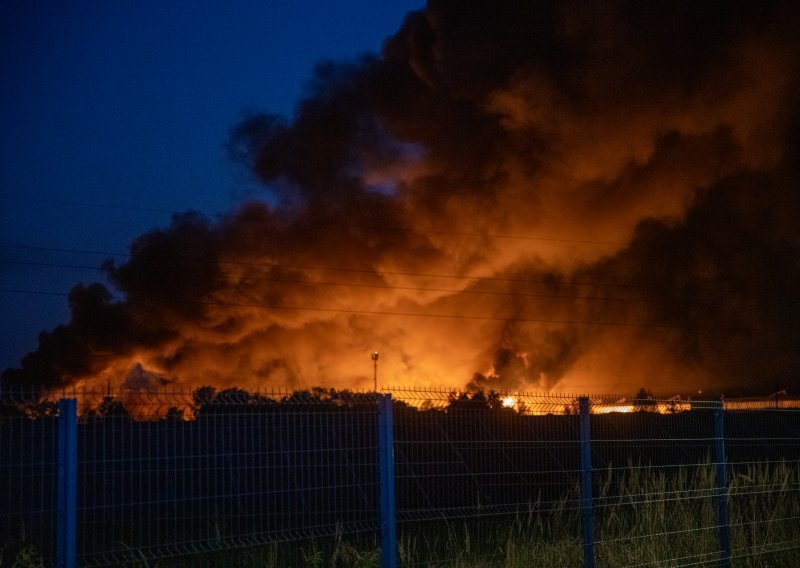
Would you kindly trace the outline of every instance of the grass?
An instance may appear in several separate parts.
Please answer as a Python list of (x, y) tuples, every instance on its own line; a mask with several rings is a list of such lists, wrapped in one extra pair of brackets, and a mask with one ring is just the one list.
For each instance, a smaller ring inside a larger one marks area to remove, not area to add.
[[(713, 465), (683, 466), (671, 470), (629, 465), (623, 468), (605, 470), (596, 474), (595, 517), (595, 553), (598, 566), (715, 566), (719, 559), (719, 535), (715, 495)], [(527, 511), (510, 518), (452, 522), (444, 526), (440, 523), (417, 530), (406, 527), (399, 536), (400, 565), (451, 568), (519, 568), (531, 566), (581, 566), (583, 557), (577, 488), (543, 512), (542, 503), (532, 503)], [(732, 566), (741, 568), (796, 567), (800, 542), (800, 469), (798, 464), (774, 463), (770, 464), (751, 464), (737, 470), (730, 480), (728, 495)], [(332, 558), (330, 563), (322, 559), (321, 566), (346, 567)]]
[[(622, 567), (627, 566), (716, 566), (719, 559), (719, 535), (716, 508), (713, 465), (683, 466), (670, 470), (630, 464), (626, 467), (597, 472), (595, 478), (595, 555), (598, 566)], [(476, 519), (401, 526), (398, 542), (400, 566), (440, 568), (519, 568), (533, 566), (581, 566), (583, 557), (577, 488), (553, 504), (533, 503), (526, 510), (511, 517)], [(746, 465), (731, 476), (728, 494), (732, 566), (739, 568), (796, 567), (800, 542), (800, 464), (773, 463)], [(333, 543), (310, 543), (302, 547), (303, 559), (301, 563), (288, 563), (283, 546), (272, 549), (272, 555), (247, 566), (274, 568), (299, 565), (338, 568), (368, 568), (381, 566), (378, 548), (355, 545), (338, 536)]]
[(542, 513), (543, 503), (531, 503), (526, 512), (518, 513), (512, 517), (453, 522), (442, 530), (432, 526), (423, 531), (406, 530), (400, 534), (398, 547), (401, 566), (434, 566), (443, 568), (541, 566), (573, 566), (581, 564), (582, 545), (579, 535), (579, 516), (575, 506), (574, 495), (565, 496), (554, 504), (547, 504), (548, 513)]
[(36, 546), (26, 541), (24, 535), (18, 540), (10, 540), (0, 547), (0, 568), (7, 566), (14, 568), (44, 568), (44, 560), (40, 552)]
[[(595, 474), (595, 553), (598, 566), (715, 566), (720, 559), (713, 465), (683, 466), (670, 470), (630, 464), (624, 468), (604, 470)], [(533, 503), (516, 515), (444, 522), (401, 524), (398, 540), (400, 566), (442, 568), (519, 568), (531, 566), (582, 566), (582, 546), (577, 488), (554, 503)], [(768, 463), (735, 467), (728, 492), (732, 566), (737, 568), (796, 567), (800, 537), (800, 464)], [(356, 541), (340, 534), (332, 538), (295, 543), (278, 543), (253, 549), (205, 554), (198, 556), (136, 562), (131, 565), (147, 568), (178, 566), (284, 568), (288, 566), (331, 568), (379, 568), (380, 556), (374, 534)], [(0, 566), (42, 567), (41, 555), (30, 544), (20, 540), (0, 548)]]

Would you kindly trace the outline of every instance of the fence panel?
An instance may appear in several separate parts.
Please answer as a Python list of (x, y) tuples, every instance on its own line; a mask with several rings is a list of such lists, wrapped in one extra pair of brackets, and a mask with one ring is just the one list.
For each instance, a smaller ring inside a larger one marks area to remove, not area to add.
[(526, 395), (472, 394), (433, 390), (393, 390), (394, 410), (396, 492), (401, 564), (405, 566), (424, 565), (456, 561), (509, 562), (513, 565), (581, 565), (579, 481), (580, 477), (579, 416), (570, 412), (575, 399)]
[[(83, 566), (103, 566), (160, 559), (159, 566), (189, 562), (185, 556), (206, 559), (218, 552), (251, 549), (260, 563), (273, 552), (275, 543), (362, 533), (377, 534), (376, 403), (375, 395), (331, 394), (325, 392), (259, 395), (238, 391), (214, 392), (206, 389), (189, 398), (185, 395), (138, 396), (133, 399), (85, 396), (84, 400), (96, 410), (85, 411), (79, 430), (80, 441), (78, 554)], [(147, 420), (133, 420), (132, 414), (146, 415)]]
[(77, 400), (73, 398), (63, 398), (58, 401), (58, 411), (59, 415), (57, 439), (58, 470), (57, 479), (56, 554), (56, 565), (60, 568), (75, 568), (77, 557), (77, 456)]
[(54, 402), (41, 402), (38, 396), (5, 392), (0, 395), (0, 489), (0, 565), (39, 565), (52, 566), (55, 562), (57, 500), (56, 489), (58, 462), (57, 449), (58, 407)]
[[(244, 565), (283, 566), (342, 562), (340, 543), (353, 542), (359, 548), (346, 550), (353, 565), (372, 565), (394, 545), (379, 536), (391, 536), (392, 517), (380, 517), (395, 506), (400, 566), (497, 565), (578, 566), (587, 558), (601, 566), (795, 566), (800, 544), (800, 409), (777, 403), (772, 407), (733, 402), (690, 402), (594, 397), (586, 398), (397, 388), (390, 396), (331, 391), (250, 393), (236, 389), (219, 392), (206, 388), (189, 393), (61, 393), (80, 402), (77, 432), (77, 519), (73, 524), (80, 566), (212, 564), (218, 556), (245, 555)], [(65, 422), (59, 412), (68, 404), (2, 393), (0, 407), (0, 564), (54, 566), (59, 515), (59, 441)], [(334, 546), (326, 557), (317, 546)]]
[(776, 403), (774, 408), (765, 408), (763, 404), (755, 405), (747, 403), (726, 403), (725, 422), (729, 477), (729, 506), (731, 530), (731, 556), (734, 566), (796, 566), (800, 547), (800, 532), (798, 528), (800, 521), (800, 409), (787, 407)]
[(720, 527), (717, 516), (714, 418), (719, 402), (693, 402), (691, 406), (665, 401), (591, 397), (592, 456), (594, 475), (594, 506), (596, 521), (596, 557), (598, 565), (615, 567), (659, 565), (674, 566), (714, 565), (720, 561)]

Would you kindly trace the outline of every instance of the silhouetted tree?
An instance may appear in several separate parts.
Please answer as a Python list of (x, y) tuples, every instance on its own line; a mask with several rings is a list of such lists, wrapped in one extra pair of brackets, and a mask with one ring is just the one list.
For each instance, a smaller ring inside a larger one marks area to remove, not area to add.
[(57, 402), (42, 400), (44, 401), (39, 401), (26, 406), (24, 411), (27, 416), (32, 419), (36, 419), (44, 417), (54, 417), (58, 416), (59, 410)]
[(167, 411), (166, 415), (164, 417), (164, 421), (180, 421), (184, 420), (184, 414), (183, 410), (175, 406), (171, 406)]
[(633, 402), (634, 410), (638, 412), (653, 412), (656, 408), (656, 402), (652, 394), (643, 387), (641, 387), (635, 396)]
[(111, 396), (104, 396), (97, 408), (90, 409), (85, 413), (84, 418), (87, 421), (109, 418), (121, 418), (132, 419), (130, 414), (121, 401), (118, 400)]
[(105, 396), (102, 401), (97, 410), (98, 415), (104, 417), (110, 416), (117, 417), (123, 416), (130, 417), (129, 413), (122, 402), (110, 396)]
[(192, 409), (196, 412), (200, 411), (202, 408), (213, 400), (216, 394), (216, 388), (209, 386), (203, 386), (196, 389), (192, 392)]

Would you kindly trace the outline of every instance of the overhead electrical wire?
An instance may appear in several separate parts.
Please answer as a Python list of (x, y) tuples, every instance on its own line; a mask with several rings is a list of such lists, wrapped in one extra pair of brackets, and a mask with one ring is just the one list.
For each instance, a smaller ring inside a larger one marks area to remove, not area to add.
[[(553, 284), (552, 280), (544, 278), (508, 278), (492, 276), (470, 276), (436, 273), (427, 273), (381, 270), (366, 268), (350, 268), (279, 263), (227, 260), (218, 260), (214, 261), (221, 265), (244, 266), (293, 270), (338, 272), (347, 273), (366, 274), (378, 276), (396, 276), (426, 278), (439, 278), (446, 279), (510, 283), (517, 284)], [(131, 258), (130, 254), (91, 250), (0, 243), (0, 248), (62, 253), (121, 258)], [(566, 282), (562, 284), (577, 287), (586, 287), (643, 289), (652, 288), (654, 284), (640, 283), (633, 283), (585, 281), (586, 282)], [(696, 278), (697, 283), (713, 282), (720, 281), (715, 278)], [(175, 259), (187, 262), (199, 262), (191, 259)], [(723, 292), (737, 293), (735, 290), (723, 290)]]
[(103, 209), (131, 211), (161, 213), (176, 214), (175, 210), (146, 207), (95, 203), (91, 202), (32, 197), (14, 196), (2, 195), (0, 199), (11, 201), (25, 202), (41, 204), (63, 205)]
[[(305, 286), (316, 286), (379, 289), (402, 291), (448, 293), (496, 296), (578, 300), (632, 302), (646, 302), (644, 298), (628, 298), (576, 295), (558, 294), (542, 294), (508, 291), (426, 287), (399, 286), (387, 284), (375, 284), (302, 280), (278, 277), (248, 275), (240, 277), (222, 273), (221, 277), (231, 282), (243, 282), (252, 281), (285, 284), (295, 284)], [(104, 268), (97, 266), (6, 260), (0, 259), (0, 264), (7, 264), (31, 266), (50, 268), (62, 268), (100, 272), (104, 272)]]
[[(583, 301), (644, 302), (643, 298), (621, 298), (596, 296), (446, 288), (426, 286), (399, 286), (388, 284), (352, 283), (299, 280), (283, 277), (248, 275), (238, 277), (222, 274), (222, 278), (233, 281), (260, 281), (279, 284), (397, 290), (401, 291), (462, 294)], [(220, 265), (253, 267), (263, 269), (314, 271), (359, 274), (382, 277), (405, 277), (454, 280), (462, 282), (494, 282), (508, 284), (523, 284), (551, 285), (553, 281), (543, 278), (506, 278), (494, 276), (468, 276), (448, 274), (394, 271), (295, 264), (226, 260), (215, 260)], [(331, 308), (209, 302), (213, 305), (281, 310), (294, 310), (349, 313), (369, 315), (469, 319), (489, 321), (507, 321), (510, 317), (412, 313), (335, 309)], [(491, 234), (432, 230), (426, 231), (409, 228), (387, 228), (392, 230), (425, 234), (439, 234), (473, 238), (506, 239), (604, 246), (620, 246), (626, 244), (621, 242), (578, 239), (566, 239), (517, 235)], [(137, 207), (77, 201), (6, 196), (5, 199), (35, 203), (48, 203), (60, 205), (174, 214), (172, 210), (144, 207)], [(131, 258), (129, 254), (93, 250), (0, 243), (0, 248), (57, 253), (87, 255), (121, 259)], [(565, 320), (522, 319), (515, 317), (515, 321), (537, 323), (585, 325), (599, 325), (666, 328), (683, 328), (687, 327), (665, 324), (636, 324), (628, 322), (613, 322)], [(81, 270), (103, 271), (102, 267), (70, 264), (12, 260), (0, 260), (0, 263)], [(646, 289), (653, 285), (615, 282), (569, 282), (561, 284), (571, 287)], [(31, 290), (0, 289), (0, 292), (31, 294), (66, 297), (68, 293)], [(700, 279), (699, 282), (713, 281), (713, 279)], [(727, 290), (722, 293), (736, 293)]]
[[(424, 230), (408, 227), (382, 227), (377, 228), (381, 231), (387, 231), (457, 236), (461, 237), (478, 238), (521, 240), (578, 244), (598, 246), (619, 246), (628, 244), (624, 242), (587, 239), (572, 239), (552, 237), (487, 233), (474, 233), (463, 231), (452, 231), (429, 229)], [(175, 214), (181, 213), (179, 211), (167, 209), (99, 203), (91, 202), (44, 198), (16, 196), (0, 196), (0, 199), (15, 201), (84, 207), (102, 209), (121, 210)]]
[[(690, 329), (710, 331), (722, 331), (751, 330), (751, 328), (741, 328), (734, 326), (697, 326), (662, 323), (600, 321), (588, 320), (528, 318), (515, 315), (503, 316), (482, 316), (478, 315), (402, 312), (398, 312), (375, 310), (361, 310), (341, 308), (330, 308), (311, 306), (288, 306), (276, 304), (245, 302), (228, 302), (204, 300), (184, 300), (171, 300), (175, 303), (194, 305), (234, 308), (249, 308), (273, 310), (299, 311), (350, 314), (354, 315), (407, 317), (505, 322), (512, 320), (517, 323), (528, 323), (612, 327), (618, 327), (685, 330)], [(0, 293), (7, 293), (69, 297), (68, 293), (62, 292), (0, 288)], [(111, 300), (124, 301), (126, 299), (111, 295)], [(154, 300), (141, 299), (142, 302), (159, 303)]]

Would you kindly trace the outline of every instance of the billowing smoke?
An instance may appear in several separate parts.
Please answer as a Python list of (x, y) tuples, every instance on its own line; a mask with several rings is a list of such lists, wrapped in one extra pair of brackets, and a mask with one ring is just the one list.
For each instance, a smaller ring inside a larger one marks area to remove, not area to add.
[(96, 381), (142, 385), (181, 384), (367, 387), (372, 379), (371, 351), (380, 350), (379, 382), (386, 385), (464, 385), (533, 390), (632, 392), (641, 385), (660, 394), (715, 390), (731, 393), (797, 386), (800, 375), (800, 307), (799, 152), (800, 5), (794, 1), (492, 2), (431, 1), (426, 10), (411, 13), (378, 55), (319, 65), (292, 119), (256, 114), (235, 127), (229, 149), (263, 184), (266, 197), (213, 222), (191, 213), (176, 216), (170, 227), (142, 235), (132, 244), (129, 261), (104, 265), (118, 300), (102, 285), (78, 286), (71, 293), (72, 321), (40, 336), (40, 347), (2, 375), (5, 383), (53, 386)]

